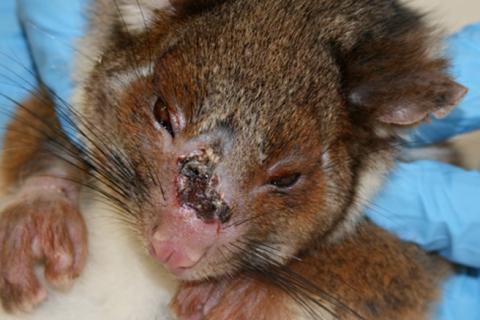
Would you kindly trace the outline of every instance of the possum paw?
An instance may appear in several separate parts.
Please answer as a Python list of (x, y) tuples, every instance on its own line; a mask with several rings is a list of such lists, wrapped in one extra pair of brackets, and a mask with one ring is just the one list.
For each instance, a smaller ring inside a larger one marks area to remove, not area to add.
[(190, 283), (185, 283), (181, 285), (176, 295), (171, 302), (170, 306), (172, 310), (180, 320), (203, 320), (212, 308), (216, 306), (224, 289), (224, 285), (222, 282), (204, 281), (206, 282)]
[(262, 319), (290, 320), (296, 318), (290, 311), (289, 307), (293, 304), (288, 298), (286, 294), (277, 287), (267, 282), (248, 276), (239, 275), (229, 278), (225, 278), (217, 281), (213, 280), (209, 281), (185, 283), (181, 284), (170, 305), (172, 311), (180, 320), (227, 320), (234, 319), (239, 320)]
[(50, 284), (57, 288), (65, 289), (71, 285), (74, 278), (78, 277), (85, 264), (87, 250), (86, 229), (84, 221), (79, 212), (77, 202), (67, 195), (62, 188), (57, 189), (50, 186), (45, 189), (39, 188), (29, 189), (10, 200), (0, 213), (0, 300), (5, 310), (10, 312), (21, 311), (30, 311), (47, 297), (47, 291), (37, 277), (34, 268), (37, 263), (43, 264), (45, 277)]

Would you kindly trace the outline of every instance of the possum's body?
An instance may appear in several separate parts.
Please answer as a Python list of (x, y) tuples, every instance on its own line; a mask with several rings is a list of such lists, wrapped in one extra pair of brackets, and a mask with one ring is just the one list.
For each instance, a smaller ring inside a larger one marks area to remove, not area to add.
[[(293, 1), (215, 0), (193, 1), (119, 0), (112, 6), (110, 0), (99, 0), (94, 3), (91, 29), (80, 43), (73, 102), (85, 149), (78, 149), (97, 191), (106, 193), (116, 210), (106, 210), (87, 200), (83, 210), (89, 237), (89, 253), (86, 268), (67, 294), (50, 289), (48, 300), (30, 315), (0, 315), (0, 319), (56, 320), (75, 319), (163, 320), (171, 317), (167, 307), (176, 286), (153, 259), (157, 259), (183, 281), (173, 299), (172, 310), (182, 319), (218, 320), (392, 319), (428, 319), (440, 294), (440, 285), (450, 271), (448, 263), (386, 233), (361, 216), (364, 206), (372, 198), (394, 161), (399, 133), (433, 115), (440, 117), (448, 113), (466, 91), (446, 75), (446, 61), (432, 53), (430, 32), (419, 16), (396, 1)], [(75, 188), (58, 181), (75, 171), (68, 167), (53, 181), (41, 182), (65, 196), (76, 233), (83, 228), (75, 213)], [(37, 304), (21, 295), (3, 295), (3, 303), (11, 308)], [(6, 226), (23, 219), (15, 209), (23, 206), (22, 198), (15, 198), (13, 209), (7, 207)], [(15, 280), (26, 289), (14, 268), (9, 267), (3, 286), (15, 292)], [(3, 160), (8, 164), (36, 153), (8, 156)], [(12, 181), (20, 180), (18, 170), (2, 173)], [(16, 142), (11, 129), (7, 147)], [(16, 234), (14, 228), (5, 228), (12, 239)], [(5, 258), (16, 257), (11, 249)], [(48, 195), (59, 201), (57, 193)]]

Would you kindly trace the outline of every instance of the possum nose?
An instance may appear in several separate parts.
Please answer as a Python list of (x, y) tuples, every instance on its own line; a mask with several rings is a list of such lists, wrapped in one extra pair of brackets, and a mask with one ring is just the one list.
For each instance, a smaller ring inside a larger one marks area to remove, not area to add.
[(207, 223), (203, 220), (198, 218), (194, 210), (182, 207), (179, 211), (175, 212), (166, 213), (162, 220), (162, 224), (158, 227), (154, 231), (151, 237), (151, 255), (164, 265), (168, 269), (175, 274), (179, 276), (183, 270), (194, 267), (202, 258), (218, 237), (219, 225), (218, 221)]
[(172, 271), (176, 271), (178, 269), (190, 268), (194, 266), (200, 259), (203, 253), (202, 250), (186, 250), (185, 248), (181, 248), (175, 243), (171, 241), (157, 241), (155, 240), (152, 242), (153, 246), (153, 254), (157, 259), (160, 262), (166, 266)]

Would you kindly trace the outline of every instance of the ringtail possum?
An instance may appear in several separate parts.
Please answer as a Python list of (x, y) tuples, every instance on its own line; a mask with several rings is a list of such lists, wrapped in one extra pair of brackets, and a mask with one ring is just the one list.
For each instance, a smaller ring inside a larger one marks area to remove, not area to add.
[[(28, 102), (20, 103), (7, 133), (1, 168), (5, 194), (0, 216), (0, 297), (7, 319), (78, 319), (82, 318), (139, 319), (277, 320), (330, 319), (429, 319), (440, 296), (440, 286), (451, 270), (450, 264), (380, 229), (361, 215), (398, 157), (403, 135), (429, 117), (444, 117), (461, 99), (467, 90), (448, 76), (448, 61), (439, 53), (437, 37), (421, 15), (395, 0), (94, 0), (89, 31), (79, 44), (74, 98), (53, 110), (54, 95), (41, 87)], [(72, 142), (61, 131), (57, 118), (66, 118), (80, 141)], [(82, 209), (96, 201), (108, 203), (109, 210)], [(168, 276), (163, 276), (165, 270), (179, 282), (171, 298)], [(73, 286), (71, 293), (57, 294), (57, 289)], [(110, 269), (101, 268), (102, 254)], [(105, 282), (115, 272), (120, 275), (116, 280)], [(129, 238), (135, 245), (118, 246)], [(95, 290), (96, 283), (108, 288)], [(85, 303), (86, 295), (96, 297)]]

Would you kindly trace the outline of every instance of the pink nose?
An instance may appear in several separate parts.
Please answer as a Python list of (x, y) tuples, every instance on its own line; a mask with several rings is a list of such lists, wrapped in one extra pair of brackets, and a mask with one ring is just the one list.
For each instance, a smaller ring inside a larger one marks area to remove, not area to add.
[(180, 274), (182, 270), (194, 267), (202, 258), (212, 246), (217, 238), (220, 226), (218, 221), (214, 221), (208, 223), (196, 216), (195, 211), (187, 208), (181, 208), (173, 212), (165, 213), (162, 220), (162, 224), (155, 230), (151, 238), (151, 254), (169, 270), (178, 275)]
[(176, 271), (178, 269), (190, 268), (194, 266), (200, 259), (205, 251), (199, 248), (192, 249), (187, 247), (182, 246), (174, 241), (159, 241), (153, 240), (152, 243), (153, 249), (152, 253), (156, 259), (167, 267), (172, 271)]

